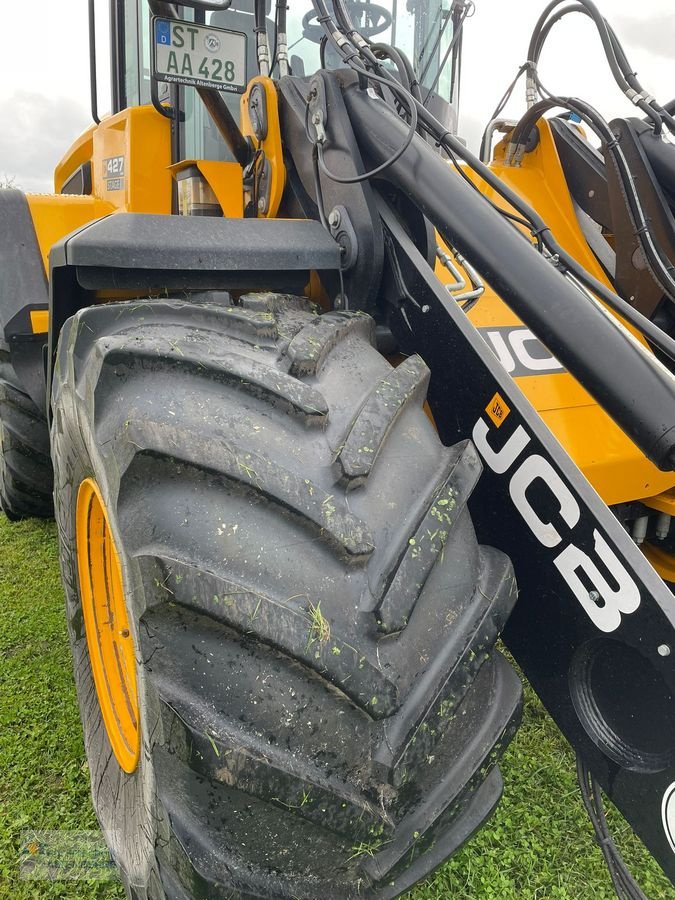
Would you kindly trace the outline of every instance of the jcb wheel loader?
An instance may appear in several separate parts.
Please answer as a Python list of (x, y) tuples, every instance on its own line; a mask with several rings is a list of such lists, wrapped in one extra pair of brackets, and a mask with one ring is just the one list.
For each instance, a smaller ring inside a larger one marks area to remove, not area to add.
[[(53, 196), (0, 191), (0, 502), (10, 518), (49, 514), (52, 479), (68, 623), (95, 811), (130, 898), (319, 898), (400, 896), (452, 855), (489, 817), (503, 792), (498, 759), (519, 725), (521, 682), (495, 644), (500, 634), (578, 755), (581, 787), (620, 897), (640, 897), (606, 830), (598, 785), (612, 798), (671, 879), (675, 881), (675, 551), (670, 524), (675, 509), (674, 148), (663, 136), (675, 121), (636, 81), (614, 32), (590, 1), (549, 4), (535, 29), (525, 67), (528, 108), (520, 122), (491, 121), (479, 160), (455, 136), (462, 35), (472, 3), (418, 0), (406, 8), (347, 0), (271, 8), (265, 0), (110, 1), (112, 113), (98, 116), (94, 3), (90, 0), (92, 124), (57, 165)], [(554, 22), (580, 9), (594, 20), (616, 79), (645, 117), (609, 124), (583, 101), (546, 94), (536, 64)]]

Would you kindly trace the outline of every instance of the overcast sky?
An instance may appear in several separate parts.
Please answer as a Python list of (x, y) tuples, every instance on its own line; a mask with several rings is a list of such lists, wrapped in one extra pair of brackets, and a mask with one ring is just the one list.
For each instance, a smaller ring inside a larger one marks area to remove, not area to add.
[[(89, 124), (89, 96), (87, 0), (33, 0), (28, 4), (3, 4), (0, 46), (0, 175), (12, 176), (24, 190), (51, 191), (53, 167), (76, 136)], [(460, 130), (474, 150), (488, 116), (525, 57), (531, 30), (546, 0), (476, 0), (476, 13), (466, 26)], [(544, 50), (540, 70), (543, 82), (551, 91), (580, 96), (595, 105), (607, 118), (634, 114), (634, 108), (621, 94), (612, 79), (591, 22), (581, 15), (572, 15), (556, 25)], [(663, 103), (675, 96), (675, 0), (595, 0), (615, 28), (643, 85)], [(519, 90), (507, 111), (517, 116), (523, 110), (523, 90)]]

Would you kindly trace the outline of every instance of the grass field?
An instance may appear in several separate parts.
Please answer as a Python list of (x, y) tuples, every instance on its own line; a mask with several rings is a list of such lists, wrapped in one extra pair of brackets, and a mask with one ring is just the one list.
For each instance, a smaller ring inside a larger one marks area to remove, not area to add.
[[(18, 872), (18, 850), (23, 837), (31, 828), (69, 831), (95, 828), (66, 637), (54, 525), (32, 522), (10, 525), (0, 515), (0, 607), (3, 622), (0, 632), (0, 896), (20, 900), (31, 898), (122, 898), (123, 890), (115, 883), (21, 881)], [(528, 691), (524, 725), (504, 760), (503, 769), (506, 785), (504, 800), (490, 824), (456, 857), (410, 895), (415, 900), (457, 897), (463, 900), (610, 900), (614, 895), (578, 794), (572, 753), (534, 696)], [(626, 859), (650, 900), (675, 896), (662, 874), (617, 814), (609, 817)]]

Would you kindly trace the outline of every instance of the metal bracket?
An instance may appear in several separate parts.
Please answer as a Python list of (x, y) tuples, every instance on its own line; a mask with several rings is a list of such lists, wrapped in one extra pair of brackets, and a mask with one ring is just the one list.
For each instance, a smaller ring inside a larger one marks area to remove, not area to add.
[(257, 214), (266, 215), (269, 209), (270, 204), (271, 186), (271, 180), (272, 171), (270, 162), (263, 154), (255, 170), (255, 175), (256, 179), (255, 188)]
[(327, 107), (324, 81), (319, 77), (314, 77), (310, 83), (310, 87), (307, 99), (308, 107), (307, 128), (310, 139), (315, 143), (324, 143), (326, 140)]
[(253, 85), (250, 92), (248, 106), (248, 113), (251, 126), (256, 139), (261, 142), (266, 139), (268, 131), (268, 124), (267, 101), (264, 85), (258, 82)]
[(340, 246), (342, 253), (342, 271), (349, 271), (355, 264), (358, 258), (358, 239), (347, 210), (344, 206), (335, 206), (328, 216), (328, 221), (331, 233)]

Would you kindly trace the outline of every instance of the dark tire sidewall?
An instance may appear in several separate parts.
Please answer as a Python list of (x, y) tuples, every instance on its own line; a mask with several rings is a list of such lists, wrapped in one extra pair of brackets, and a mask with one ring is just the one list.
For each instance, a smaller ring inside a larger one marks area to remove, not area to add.
[[(10, 522), (16, 522), (30, 517), (53, 518), (53, 508), (51, 500), (51, 479), (45, 483), (35, 484), (32, 478), (24, 474), (23, 482), (29, 496), (33, 486), (40, 492), (27, 500), (16, 492), (7, 476), (6, 453), (20, 449), (25, 437), (31, 438), (20, 433), (10, 436), (3, 423), (0, 411), (0, 508)], [(47, 436), (48, 426), (43, 413), (34, 405), (34, 401), (26, 393), (24, 386), (14, 370), (8, 345), (0, 339), (0, 410), (3, 403), (12, 404), (12, 396), (20, 395), (26, 403), (22, 414), (30, 420), (33, 428), (37, 428)], [(29, 455), (38, 459), (40, 463), (48, 467), (51, 463), (47, 452), (36, 457), (35, 452), (29, 450)]]
[[(140, 651), (139, 620), (145, 608), (145, 593), (136, 562), (125, 555), (115, 516), (117, 488), (114, 475), (99, 454), (92, 451), (93, 439), (77, 408), (82, 401), (63, 382), (56, 391), (52, 432), (55, 487), (55, 516), (59, 532), (61, 574), (64, 588), (67, 624), (94, 808), (110, 851), (121, 872), (123, 882), (130, 897), (160, 899), (156, 887), (159, 883), (156, 849), (168, 831), (157, 797), (151, 747), (162, 731), (157, 697), (145, 677)], [(93, 478), (101, 491), (121, 563), (129, 623), (136, 649), (138, 698), (140, 715), (141, 743), (139, 763), (134, 773), (128, 774), (121, 769), (114, 755), (104, 724), (96, 693), (83, 621), (76, 548), (76, 511), (79, 486), (85, 478)]]

